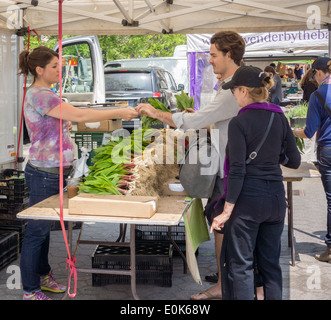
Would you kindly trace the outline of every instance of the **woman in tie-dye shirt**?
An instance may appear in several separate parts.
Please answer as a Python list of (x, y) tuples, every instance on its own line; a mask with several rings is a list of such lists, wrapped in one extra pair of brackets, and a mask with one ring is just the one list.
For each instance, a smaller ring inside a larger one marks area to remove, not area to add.
[[(48, 112), (60, 104), (60, 99), (54, 92), (47, 88), (40, 86), (33, 85), (27, 90), (24, 108), (24, 114), (27, 128), (31, 143), (31, 146), (29, 150), (29, 160), (31, 164), (37, 167), (60, 167), (60, 123), (59, 119), (47, 115)], [(70, 166), (74, 159), (73, 146), (70, 138), (69, 125), (69, 121), (63, 121), (62, 125), (63, 145), (63, 166)]]
[[(59, 81), (59, 60), (56, 52), (46, 47), (41, 46), (30, 52), (26, 50), (20, 54), (19, 63), (20, 73), (27, 75), (31, 73), (34, 77), (34, 81), (31, 87), (27, 90), (24, 108), (25, 120), (31, 144), (29, 152), (29, 160), (25, 168), (25, 177), (29, 192), (29, 207), (59, 192), (60, 140), (60, 116), (63, 120), (62, 125), (63, 174), (65, 179), (69, 173), (74, 157), (69, 131), (69, 121), (80, 122), (94, 122), (121, 117), (125, 120), (130, 120), (139, 114), (133, 109), (129, 108), (110, 110), (79, 109), (67, 103), (62, 102), (62, 116), (60, 112), (60, 99), (51, 89), (51, 85)], [(64, 292), (66, 288), (55, 281), (48, 260), (48, 256), (51, 221), (29, 220), (26, 230), (21, 253), (21, 272), (23, 287), (23, 300), (50, 300), (47, 296), (43, 294), (41, 290), (56, 292)]]

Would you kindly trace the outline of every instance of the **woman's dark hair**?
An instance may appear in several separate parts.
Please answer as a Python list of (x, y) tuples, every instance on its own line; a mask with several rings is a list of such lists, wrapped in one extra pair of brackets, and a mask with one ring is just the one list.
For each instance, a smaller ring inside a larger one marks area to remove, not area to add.
[(34, 76), (35, 80), (37, 76), (36, 70), (36, 67), (40, 66), (38, 67), (44, 68), (54, 57), (58, 57), (58, 53), (51, 49), (44, 46), (40, 46), (40, 47), (35, 48), (31, 53), (27, 50), (22, 51), (19, 56), (19, 67), (20, 71), (19, 74), (23, 74), (27, 75), (30, 73)]
[(310, 82), (314, 83), (315, 86), (318, 87), (318, 84), (316, 80), (311, 80), (312, 71), (311, 67), (305, 74), (302, 79), (300, 83), (301, 88), (302, 87), (306, 85)]
[(274, 76), (276, 72), (275, 70), (276, 69), (271, 66), (266, 66), (264, 70), (264, 72), (271, 72)]
[(222, 51), (225, 55), (228, 51), (229, 52), (231, 57), (239, 67), (245, 52), (245, 42), (243, 38), (237, 33), (232, 31), (221, 31), (216, 33), (212, 36), (212, 37), (210, 41), (211, 44), (215, 44), (216, 49), (220, 51)]

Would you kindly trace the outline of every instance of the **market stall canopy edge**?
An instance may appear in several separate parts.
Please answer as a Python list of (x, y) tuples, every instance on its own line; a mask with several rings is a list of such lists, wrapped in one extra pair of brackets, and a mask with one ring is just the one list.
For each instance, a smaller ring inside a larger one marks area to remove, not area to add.
[[(233, 30), (239, 32), (260, 32), (292, 30), (321, 29), (331, 25), (330, 6), (330, 1), (312, 0), (296, 0), (292, 1), (284, 0), (275, 1), (265, 0), (248, 1), (244, 0), (128, 0), (114, 0), (110, 1), (98, 0), (63, 0), (63, 34), (75, 35), (108, 34), (122, 35), (126, 34), (173, 33), (185, 34), (204, 33), (214, 33), (220, 30)], [(58, 33), (58, 1), (32, 0), (22, 0), (18, 2), (10, 0), (0, 0), (0, 29), (20, 30), (29, 27), (36, 30), (41, 35), (54, 35)], [(316, 24), (320, 18), (320, 25), (316, 27)]]

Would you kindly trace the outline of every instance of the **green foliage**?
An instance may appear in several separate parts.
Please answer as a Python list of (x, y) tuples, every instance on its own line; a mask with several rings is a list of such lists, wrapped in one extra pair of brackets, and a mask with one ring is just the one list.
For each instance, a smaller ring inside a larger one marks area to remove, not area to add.
[[(174, 50), (177, 45), (186, 44), (186, 35), (176, 34), (167, 35), (159, 34), (154, 34), (152, 35), (126, 35), (122, 36), (112, 35), (109, 36), (103, 35), (98, 36), (99, 41), (103, 56), (105, 62), (110, 60), (134, 58), (162, 57), (173, 56)], [(38, 42), (38, 37), (31, 34), (30, 41), (30, 50), (42, 45), (52, 48), (54, 47), (58, 40), (57, 36), (40, 36), (40, 42)], [(67, 38), (71, 37), (69, 34), (62, 37)], [(25, 44), (27, 44), (27, 36), (25, 36)]]
[(85, 181), (80, 183), (79, 188), (79, 193), (112, 194), (126, 194), (128, 185), (134, 179), (133, 172), (134, 164), (130, 162), (133, 156), (141, 155), (145, 149), (152, 141), (153, 131), (151, 130), (147, 132), (148, 128), (140, 128), (133, 131), (131, 135), (127, 137), (120, 137), (118, 141), (111, 140), (106, 144), (93, 150), (95, 154), (92, 160), (93, 165), (89, 167), (90, 170), (87, 177), (85, 177)]
[(290, 109), (288, 112), (285, 112), (285, 115), (287, 118), (288, 119), (296, 117), (301, 117), (305, 118), (307, 116), (308, 104), (307, 102), (304, 102), (295, 107)]
[(110, 36), (98, 36), (104, 57), (105, 61), (120, 59), (144, 58), (153, 57), (162, 57), (173, 56), (174, 50), (177, 45), (186, 44), (186, 35), (174, 34), (170, 35), (156, 34), (151, 35), (132, 35), (118, 36), (114, 35)]
[(182, 111), (186, 110), (188, 108), (194, 109), (195, 104), (194, 103), (194, 97), (189, 97), (182, 89), (180, 95), (175, 95), (175, 97), (177, 101), (177, 108)]
[[(288, 112), (285, 112), (285, 115), (289, 122), (291, 118), (306, 118), (308, 109), (308, 104), (307, 102), (303, 102), (301, 103), (295, 107), (290, 109)], [(304, 152), (304, 146), (305, 146), (303, 138), (295, 137), (296, 143), (299, 150), (302, 155)], [(297, 127), (301, 127), (296, 124), (295, 126)]]
[(305, 153), (304, 152), (303, 150), (304, 148), (304, 142), (303, 138), (295, 137), (296, 143), (297, 146), (301, 154)]
[[(45, 46), (52, 49), (58, 41), (58, 36), (43, 36), (43, 35), (38, 38), (38, 37), (31, 34), (30, 39), (30, 51), (39, 46)], [(28, 38), (27, 34), (25, 37), (24, 35), (24, 41), (25, 47), (27, 44)], [(63, 36), (63, 39), (73, 37), (68, 35), (67, 36)]]
[[(148, 100), (149, 102), (155, 109), (166, 112), (171, 112), (160, 100), (156, 99), (149, 98)], [(162, 123), (160, 120), (152, 118), (148, 116), (141, 116), (141, 118), (142, 126), (145, 128), (149, 127), (153, 124), (160, 124)]]

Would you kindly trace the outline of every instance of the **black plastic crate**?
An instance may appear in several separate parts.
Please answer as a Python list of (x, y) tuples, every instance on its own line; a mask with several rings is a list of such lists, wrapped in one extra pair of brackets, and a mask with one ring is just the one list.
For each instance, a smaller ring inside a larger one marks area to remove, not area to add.
[(12, 177), (8, 179), (0, 179), (0, 193), (3, 194), (13, 194), (24, 193), (27, 189), (25, 181), (25, 179), (22, 175), (21, 177)]
[[(137, 242), (144, 241), (160, 241), (169, 242), (168, 230), (168, 226), (150, 225), (136, 225), (135, 234)], [(185, 244), (185, 227), (184, 223), (180, 223), (179, 225), (175, 226), (171, 226), (170, 234), (172, 239), (178, 244)]]
[(16, 220), (0, 220), (0, 232), (3, 231), (14, 231), (18, 232), (19, 252), (21, 252), (21, 249), (26, 230), (27, 225), (27, 221), (26, 220), (18, 219)]
[[(148, 243), (136, 243), (136, 284), (153, 284), (165, 287), (172, 287), (172, 278), (173, 268), (172, 257), (173, 249), (172, 245), (167, 244), (160, 242)], [(115, 270), (130, 270), (130, 247), (114, 246), (105, 246), (99, 245), (96, 249), (92, 256), (92, 268)], [(101, 286), (109, 284), (130, 284), (131, 277), (127, 275), (109, 274), (92, 274), (92, 286)]]
[(22, 211), (28, 207), (29, 198), (25, 198), (23, 203), (14, 203), (4, 202), (0, 202), (0, 219), (4, 219), (8, 220), (8, 219), (12, 220), (16, 220), (16, 214)]
[[(29, 195), (28, 190), (24, 176), (21, 171), (11, 170), (13, 175), (9, 177), (4, 175), (0, 181), (0, 219), (16, 219), (16, 214), (21, 211), (28, 207)], [(3, 216), (3, 214), (14, 215), (14, 217)], [(14, 175), (16, 173), (17, 177)]]
[(18, 258), (19, 250), (19, 237), (18, 232), (8, 231), (1, 231), (0, 229), (0, 270), (2, 269)]
[(16, 204), (20, 204), (26, 202), (28, 199), (28, 190), (26, 187), (26, 191), (22, 192), (14, 192), (11, 190), (5, 190), (7, 191), (0, 190), (0, 202), (11, 203)]

